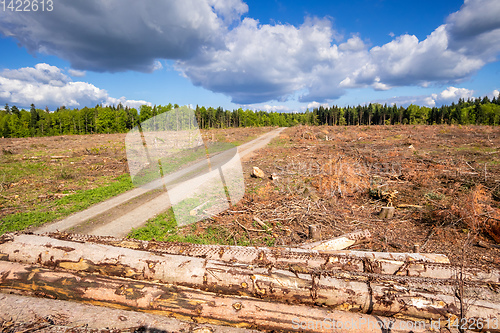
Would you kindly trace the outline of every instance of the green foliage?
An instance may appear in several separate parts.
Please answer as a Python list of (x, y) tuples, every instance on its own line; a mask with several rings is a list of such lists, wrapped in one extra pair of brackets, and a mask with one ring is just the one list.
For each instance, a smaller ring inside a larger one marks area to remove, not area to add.
[[(487, 98), (479, 98), (466, 100), (460, 99), (457, 104), (445, 105), (431, 108), (411, 105), (406, 108), (376, 104), (341, 107), (333, 106), (329, 108), (321, 106), (303, 113), (283, 113), (237, 109), (232, 111), (212, 107), (196, 106), (195, 114), (198, 125), (201, 129), (218, 128), (266, 126), (294, 126), (298, 124), (319, 125), (375, 125), (410, 124), (459, 124), (500, 125), (500, 98), (495, 97), (491, 101)], [(20, 110), (15, 106), (10, 107), (6, 105), (4, 110), (0, 111), (0, 137), (19, 137), (103, 133), (124, 133), (146, 120), (178, 107), (178, 105), (154, 106), (142, 105), (139, 111), (121, 105), (78, 109), (69, 109), (62, 107), (53, 112), (37, 109), (32, 103), (30, 111)]]

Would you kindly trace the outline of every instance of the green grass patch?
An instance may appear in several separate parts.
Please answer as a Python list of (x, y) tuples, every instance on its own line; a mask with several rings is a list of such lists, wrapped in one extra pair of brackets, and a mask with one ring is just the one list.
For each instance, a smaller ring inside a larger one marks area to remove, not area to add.
[(177, 224), (172, 207), (167, 212), (160, 214), (156, 217), (148, 221), (148, 222), (144, 227), (132, 230), (127, 237), (142, 240), (150, 240), (174, 242), (185, 242), (199, 244), (229, 244), (232, 239), (228, 230), (224, 226), (209, 227), (205, 229), (203, 233), (197, 235), (193, 234), (196, 229), (196, 224), (192, 224), (187, 226), (182, 227), (183, 231), (191, 229), (192, 234), (183, 234)]
[(473, 153), (475, 152), (484, 153), (491, 153), (497, 151), (497, 149), (492, 147), (481, 146), (476, 144), (474, 145), (466, 145), (455, 148), (455, 150), (460, 151), (465, 151)]
[(446, 196), (440, 193), (429, 192), (425, 194), (424, 193), (424, 197), (429, 199), (432, 200), (437, 200), (439, 201), (444, 199), (445, 197)]
[(80, 191), (62, 198), (45, 203), (41, 203), (33, 207), (33, 211), (17, 213), (5, 216), (0, 223), (0, 234), (8, 232), (22, 230), (31, 227), (36, 227), (48, 222), (65, 217), (73, 213), (87, 208), (94, 204), (101, 202), (116, 195), (131, 189), (134, 187), (130, 179), (129, 175), (125, 174), (116, 178), (113, 182), (108, 185), (84, 191)]
[(48, 172), (49, 168), (46, 162), (40, 161), (42, 162), (27, 161), (17, 160), (8, 156), (7, 158), (0, 159), (0, 176), (2, 176), (1, 181), (8, 183), (14, 183), (19, 181), (27, 176), (34, 177), (40, 177)]
[(278, 137), (271, 140), (267, 147), (286, 147), (291, 146), (290, 140), (291, 139)]

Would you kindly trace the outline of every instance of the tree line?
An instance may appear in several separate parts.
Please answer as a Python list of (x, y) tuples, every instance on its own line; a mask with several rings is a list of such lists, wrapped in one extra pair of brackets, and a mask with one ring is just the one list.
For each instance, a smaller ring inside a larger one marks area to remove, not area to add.
[[(464, 100), (460, 99), (457, 103), (432, 108), (413, 104), (406, 107), (376, 103), (364, 105), (341, 107), (336, 106), (316, 108), (299, 113), (256, 111), (247, 109), (225, 110), (221, 107), (215, 108), (196, 105), (195, 114), (199, 127), (204, 129), (213, 128), (264, 126), (276, 126), (287, 127), (299, 124), (316, 125), (336, 125), (340, 126), (359, 125), (429, 124), (457, 124), (500, 125), (500, 95), (491, 100), (487, 97)], [(125, 133), (147, 119), (179, 107), (175, 104), (153, 106), (143, 105), (138, 110), (118, 104), (117, 106), (106, 106), (98, 105), (92, 108), (70, 109), (63, 106), (51, 113), (47, 108), (38, 110), (33, 103), (29, 111), (5, 104), (4, 110), (0, 110), (0, 137), (24, 137), (103, 133)]]

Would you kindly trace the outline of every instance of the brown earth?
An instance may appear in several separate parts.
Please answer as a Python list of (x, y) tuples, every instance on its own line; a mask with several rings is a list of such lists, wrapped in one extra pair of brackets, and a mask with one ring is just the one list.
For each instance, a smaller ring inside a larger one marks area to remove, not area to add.
[[(500, 267), (500, 249), (479, 247), (477, 243), (481, 241), (487, 246), (493, 246), (500, 241), (500, 128), (479, 126), (428, 126), (314, 127), (301, 126), (287, 129), (266, 148), (261, 150), (244, 164), (246, 195), (240, 203), (218, 216), (183, 229), (184, 233), (202, 234), (209, 226), (226, 229), (226, 244), (235, 244), (236, 240), (247, 239), (250, 245), (293, 245), (306, 241), (310, 224), (319, 224), (323, 240), (359, 229), (368, 229), (373, 236), (372, 242), (356, 248), (378, 251), (411, 252), (417, 243), (421, 252), (433, 252), (447, 254), (452, 262)], [(391, 204), (397, 208), (394, 218), (388, 220), (377, 217), (381, 208)], [(269, 178), (254, 178), (250, 176), (254, 165), (263, 170)], [(255, 216), (268, 225), (268, 230), (255, 221)]]

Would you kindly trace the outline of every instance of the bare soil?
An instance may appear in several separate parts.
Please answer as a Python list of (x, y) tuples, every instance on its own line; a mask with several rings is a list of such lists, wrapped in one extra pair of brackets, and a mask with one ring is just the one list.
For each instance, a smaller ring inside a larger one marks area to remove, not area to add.
[[(301, 126), (287, 129), (267, 147), (258, 151), (250, 160), (244, 163), (246, 194), (240, 203), (218, 216), (183, 229), (184, 233), (203, 234), (208, 227), (221, 227), (227, 230), (226, 244), (235, 244), (236, 240), (247, 239), (250, 245), (294, 245), (308, 240), (308, 225), (320, 224), (322, 238), (326, 239), (359, 229), (368, 229), (374, 237), (372, 241), (356, 248), (377, 251), (412, 252), (415, 245), (419, 245), (421, 251), (447, 254), (453, 263), (500, 267), (500, 249), (494, 248), (500, 241), (500, 128), (479, 126), (426, 126), (314, 127)], [(379, 219), (381, 208), (389, 205), (397, 206), (394, 219)], [(266, 173), (266, 178), (254, 178), (249, 175), (255, 165)], [(255, 221), (255, 216), (270, 227), (266, 228)], [(480, 240), (488, 248), (477, 246)]]

